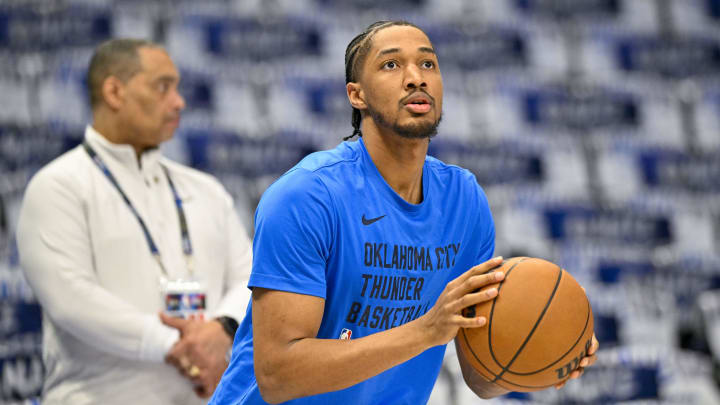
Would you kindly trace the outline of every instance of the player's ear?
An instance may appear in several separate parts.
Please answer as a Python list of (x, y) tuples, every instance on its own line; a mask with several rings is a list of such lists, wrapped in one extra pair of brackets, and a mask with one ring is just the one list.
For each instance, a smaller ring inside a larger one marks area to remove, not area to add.
[(360, 84), (355, 82), (350, 82), (346, 84), (347, 95), (350, 103), (352, 107), (359, 110), (363, 110), (367, 108), (364, 98), (364, 93)]

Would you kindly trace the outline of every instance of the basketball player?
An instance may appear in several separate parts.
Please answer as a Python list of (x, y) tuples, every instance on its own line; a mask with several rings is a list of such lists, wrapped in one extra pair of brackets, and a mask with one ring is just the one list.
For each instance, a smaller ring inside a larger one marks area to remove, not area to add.
[[(487, 273), (500, 264), (502, 258), (492, 258), (495, 232), (486, 196), (470, 172), (427, 156), (429, 140), (435, 135), (442, 114), (443, 86), (436, 54), (425, 32), (407, 22), (377, 22), (350, 42), (346, 52), (347, 95), (353, 108), (353, 135), (360, 135), (358, 142), (344, 142), (333, 150), (311, 154), (269, 187), (256, 210), (253, 270), (249, 285), (254, 289), (250, 316), (246, 316), (236, 335), (231, 361), (210, 404), (263, 404), (289, 401), (294, 404), (426, 404), (441, 366), (446, 344), (455, 337), (460, 328), (483, 328), (487, 319), (462, 317), (461, 309), (494, 298), (498, 291), (476, 292), (478, 288), (503, 279), (502, 273)], [(464, 377), (474, 391), (486, 399), (506, 392), (475, 374)], [(593, 362), (593, 355), (582, 364)]]

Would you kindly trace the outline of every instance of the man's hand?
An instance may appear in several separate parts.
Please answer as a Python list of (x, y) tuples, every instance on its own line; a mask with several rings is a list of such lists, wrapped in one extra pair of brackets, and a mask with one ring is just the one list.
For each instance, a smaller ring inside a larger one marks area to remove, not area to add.
[[(505, 276), (502, 271), (489, 272), (493, 269), (501, 265), (503, 261), (502, 257), (496, 257), (474, 267), (459, 276), (448, 284), (432, 308), (417, 320), (423, 322), (422, 329), (432, 334), (431, 341), (435, 345), (445, 344), (456, 337), (460, 328), (473, 328), (482, 327), (487, 324), (487, 319), (483, 317), (466, 318), (462, 314), (463, 309), (495, 298), (498, 293), (497, 288), (491, 288), (484, 291), (479, 291), (483, 287), (501, 282)], [(487, 381), (473, 370), (467, 361), (459, 355), (460, 365), (464, 380), (470, 389), (482, 398), (486, 399), (507, 393), (507, 391)]]
[[(561, 389), (565, 384), (565, 383), (571, 379), (576, 379), (580, 377), (584, 373), (584, 369), (594, 364), (597, 358), (596, 353), (599, 347), (599, 343), (596, 338), (594, 333), (593, 336), (591, 346), (588, 350), (587, 355), (579, 363), (578, 368), (571, 373), (569, 378), (555, 386), (556, 389)], [(585, 292), (586, 292), (585, 288), (581, 287)]]
[(419, 319), (423, 324), (423, 330), (431, 334), (430, 341), (434, 346), (446, 344), (456, 336), (460, 328), (483, 327), (487, 322), (486, 317), (466, 318), (461, 313), (462, 309), (493, 299), (497, 294), (497, 288), (492, 288), (482, 292), (478, 291), (481, 287), (499, 282), (504, 279), (504, 273), (500, 272), (487, 273), (492, 269), (502, 264), (502, 257), (496, 257), (472, 268), (447, 284), (444, 290), (432, 308)]
[(594, 333), (592, 339), (592, 343), (588, 351), (587, 356), (582, 359), (579, 363), (579, 367), (571, 373), (569, 378), (555, 386), (556, 390), (562, 388), (565, 384), (565, 383), (571, 379), (575, 379), (579, 378), (583, 374), (586, 367), (592, 366), (595, 362), (597, 358), (596, 353), (599, 347), (599, 343), (596, 338)]
[(188, 378), (194, 383), (196, 394), (203, 398), (209, 397), (213, 392), (227, 366), (226, 354), (232, 343), (231, 339), (225, 332), (221, 324), (215, 320), (207, 321), (192, 319), (184, 319), (171, 317), (161, 313), (160, 318), (163, 323), (180, 331), (180, 339), (171, 349), (166, 356), (166, 362), (176, 367), (182, 375)]

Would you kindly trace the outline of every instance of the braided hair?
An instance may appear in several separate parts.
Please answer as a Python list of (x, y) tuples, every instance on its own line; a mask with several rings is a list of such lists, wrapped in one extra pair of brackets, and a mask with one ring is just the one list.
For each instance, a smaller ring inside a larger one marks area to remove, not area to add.
[[(380, 30), (393, 26), (409, 26), (421, 29), (414, 24), (406, 21), (397, 20), (395, 21), (378, 21), (370, 25), (350, 42), (346, 49), (345, 56), (345, 76), (346, 84), (352, 82), (356, 82), (360, 72), (360, 68), (363, 64), (372, 44), (372, 37)], [(351, 122), (353, 129), (352, 134), (343, 138), (344, 142), (356, 136), (362, 137), (362, 133), (360, 129), (361, 121), (361, 114), (359, 110), (353, 106)]]

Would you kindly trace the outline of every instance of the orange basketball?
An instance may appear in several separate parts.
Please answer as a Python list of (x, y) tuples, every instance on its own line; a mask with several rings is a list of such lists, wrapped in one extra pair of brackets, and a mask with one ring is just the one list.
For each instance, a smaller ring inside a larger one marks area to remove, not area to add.
[(502, 282), (484, 287), (483, 290), (498, 287), (498, 296), (493, 300), (463, 309), (463, 315), (467, 317), (484, 316), (488, 321), (484, 328), (462, 328), (458, 334), (458, 356), (464, 356), (477, 372), (489, 381), (508, 390), (526, 392), (545, 389), (565, 380), (578, 365), (590, 346), (594, 327), (592, 310), (585, 292), (572, 276), (556, 264), (538, 258), (516, 257), (507, 260), (498, 268), (491, 271), (504, 271), (506, 277)]

